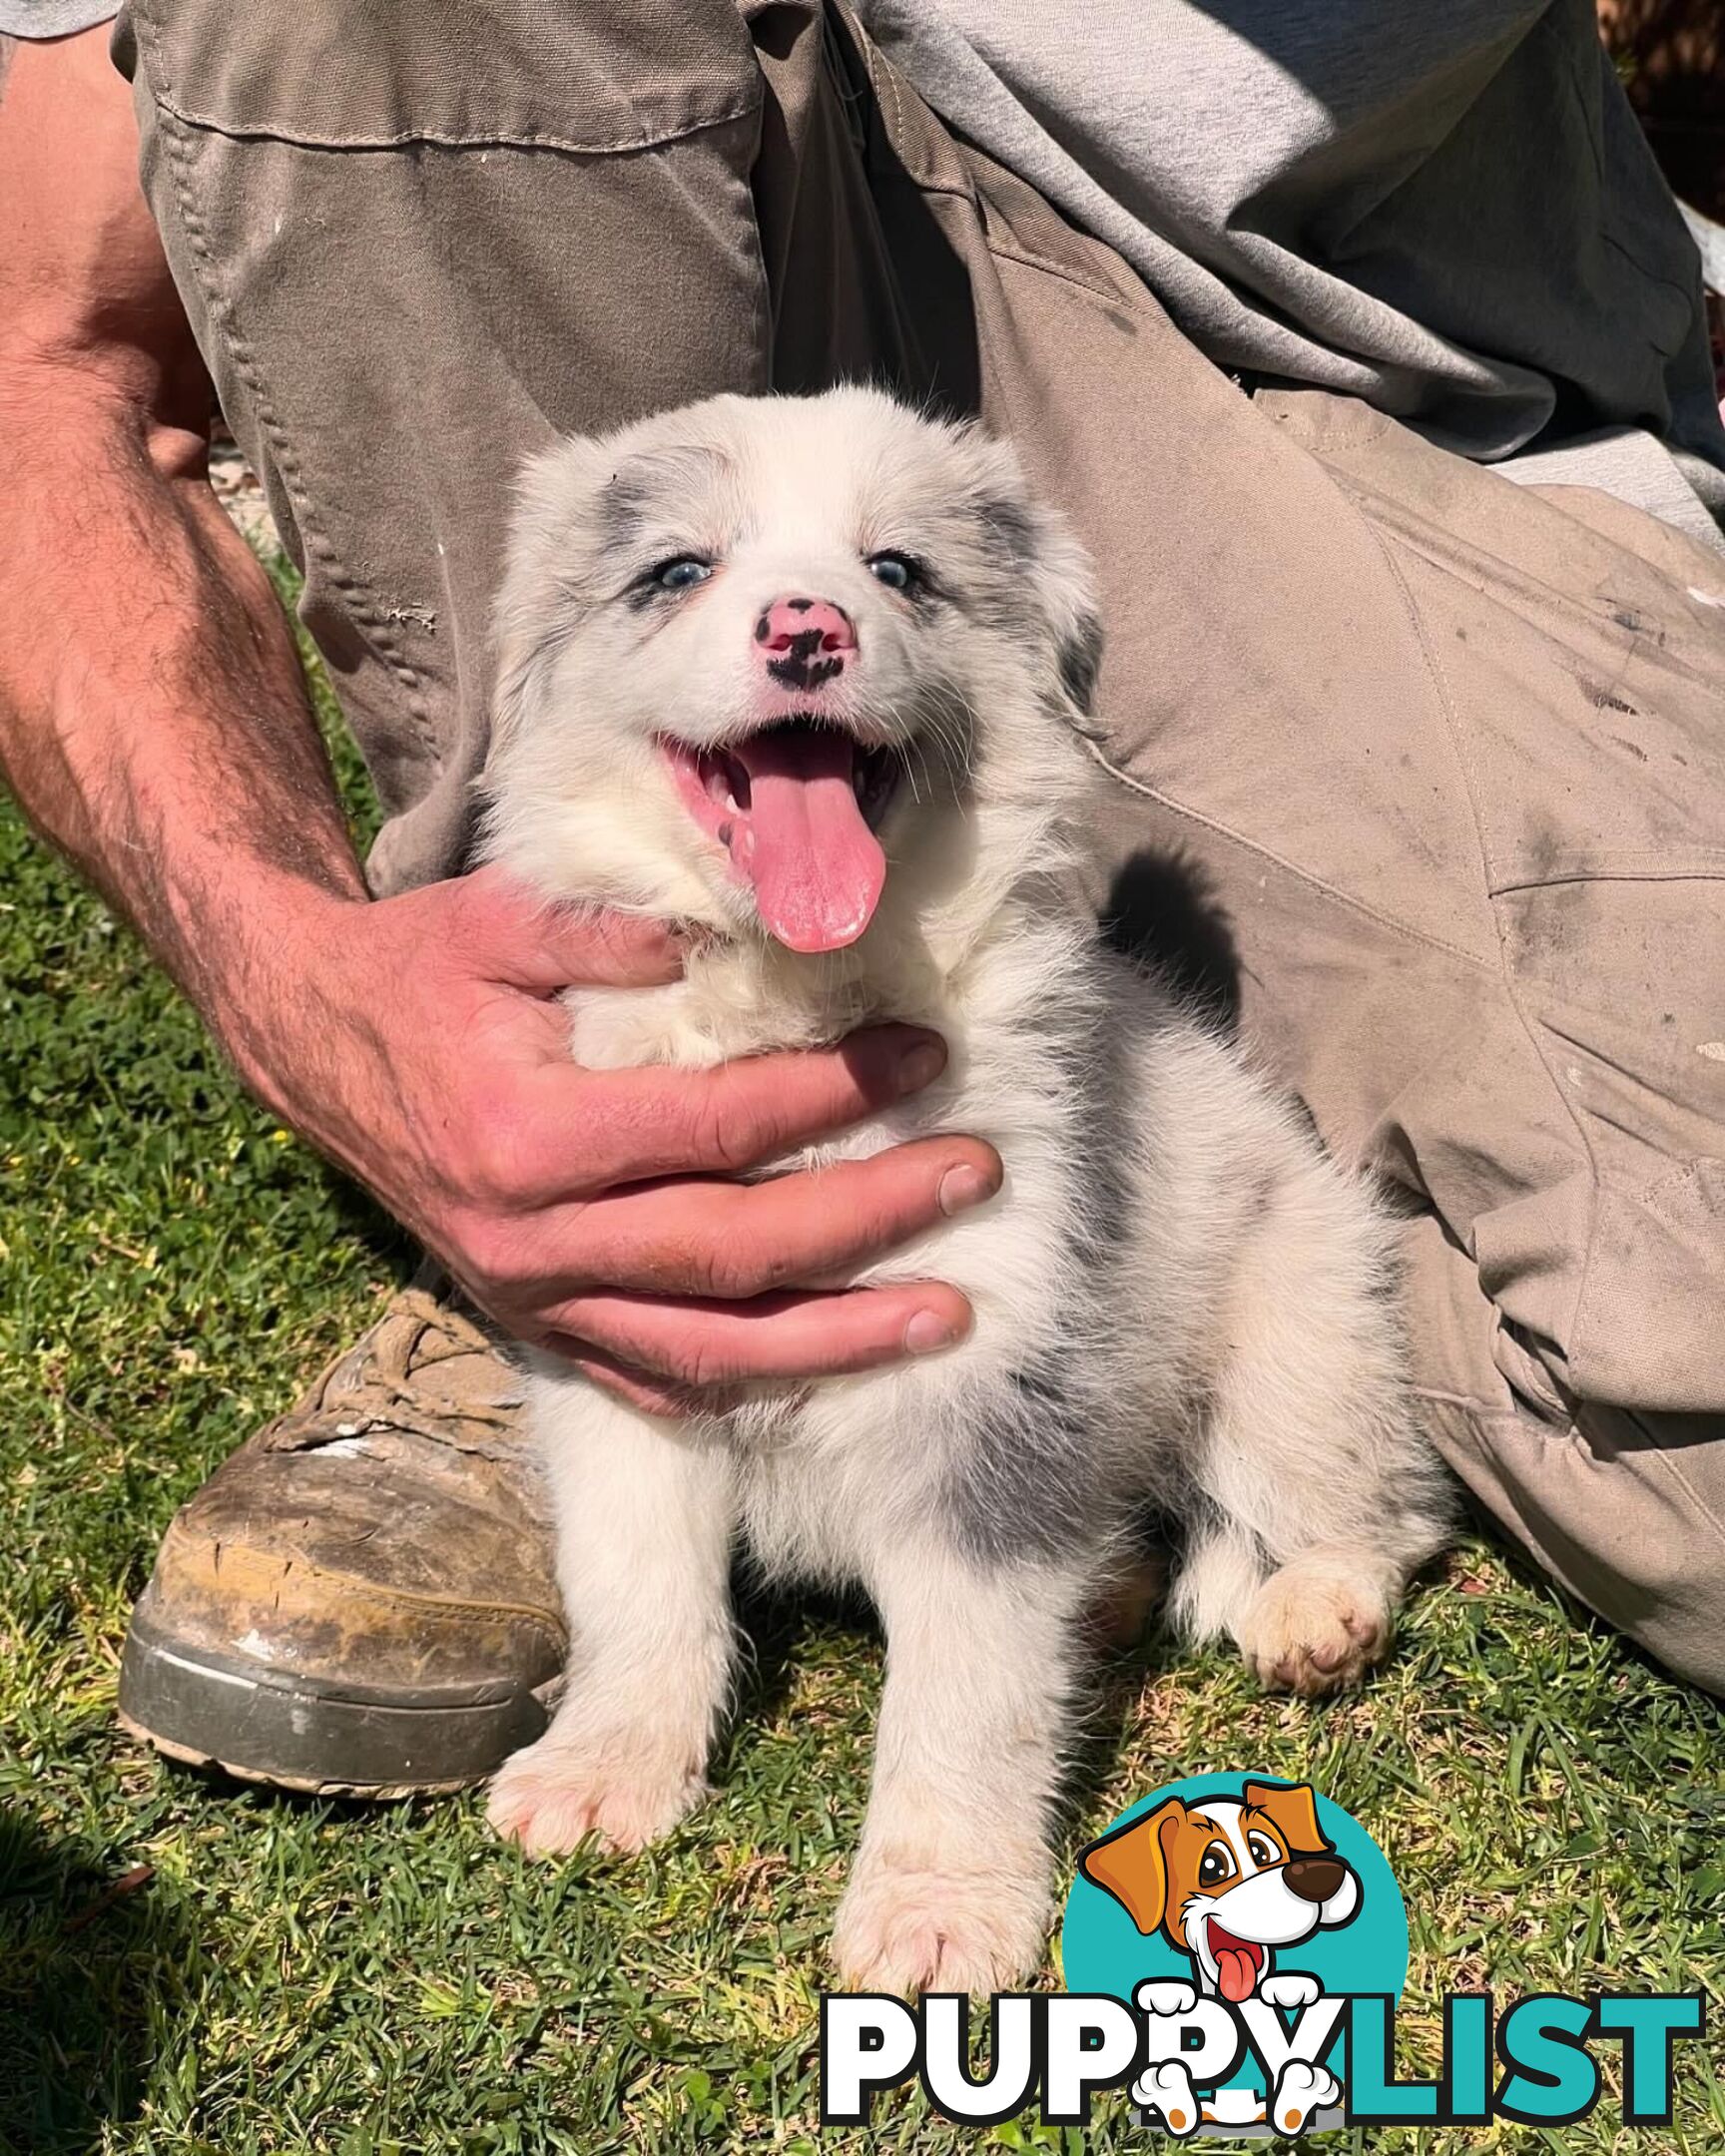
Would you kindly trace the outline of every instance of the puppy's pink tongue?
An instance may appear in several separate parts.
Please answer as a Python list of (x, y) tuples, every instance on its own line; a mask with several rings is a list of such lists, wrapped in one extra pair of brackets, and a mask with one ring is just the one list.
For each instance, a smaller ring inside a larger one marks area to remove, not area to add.
[(749, 811), (738, 818), (731, 851), (735, 864), (753, 887), (760, 916), (770, 933), (794, 951), (815, 952), (841, 948), (860, 938), (875, 910), (885, 878), (885, 855), (860, 808), (853, 783), (855, 747), (842, 732), (800, 725), (772, 729), (737, 744), (733, 753), (749, 776), (751, 796)]
[(1256, 1973), (1256, 1957), (1246, 1948), (1237, 1946), (1215, 1947), (1218, 1966), (1219, 1983), (1224, 1998), (1238, 2004), (1251, 1997)]

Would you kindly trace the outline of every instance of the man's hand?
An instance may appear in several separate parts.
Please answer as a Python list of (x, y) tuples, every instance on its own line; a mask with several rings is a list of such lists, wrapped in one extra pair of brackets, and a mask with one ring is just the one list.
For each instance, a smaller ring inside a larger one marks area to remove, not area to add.
[(666, 933), (640, 924), (548, 914), (490, 871), (373, 903), (353, 853), (282, 613), (259, 565), (215, 503), (203, 466), (212, 395), (139, 186), (132, 105), (98, 30), (18, 52), (0, 107), (0, 763), (33, 819), (125, 912), (191, 995), (248, 1081), (283, 1117), (369, 1185), (513, 1333), (550, 1345), (643, 1403), (668, 1407), (694, 1387), (856, 1369), (957, 1339), (969, 1321), (963, 1298), (942, 1286), (797, 1294), (796, 1284), (833, 1280), (997, 1186), (998, 1160), (971, 1140), (930, 1140), (826, 1173), (743, 1187), (726, 1176), (864, 1115), (932, 1077), (943, 1052), (928, 1036), (887, 1028), (824, 1055), (764, 1058), (710, 1073), (585, 1073), (571, 1063), (557, 990), (572, 983), (665, 981), (681, 962)]
[(969, 1326), (964, 1298), (940, 1283), (824, 1294), (795, 1291), (809, 1282), (839, 1279), (893, 1245), (991, 1195), (1001, 1180), (997, 1155), (974, 1139), (930, 1138), (855, 1163), (743, 1185), (736, 1172), (856, 1121), (929, 1082), (945, 1061), (935, 1037), (903, 1026), (872, 1029), (832, 1052), (768, 1055), (707, 1071), (584, 1071), (571, 1062), (558, 990), (570, 984), (647, 985), (676, 979), (682, 956), (666, 929), (612, 915), (544, 908), (495, 869), (387, 899), (320, 907), (276, 990), (254, 976), (246, 1025), (229, 1036), (253, 1086), (324, 1151), (348, 1167), (442, 1259), (478, 1303), (518, 1338), (554, 1348), (637, 1401), (660, 1409), (747, 1378), (799, 1378), (858, 1369), (951, 1345)]

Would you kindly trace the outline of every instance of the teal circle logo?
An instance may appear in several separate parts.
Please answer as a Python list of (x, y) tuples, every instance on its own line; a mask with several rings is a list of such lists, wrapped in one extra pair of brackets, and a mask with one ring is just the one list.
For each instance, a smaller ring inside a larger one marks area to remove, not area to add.
[[(1282, 2021), (1339, 1994), (1385, 1994), (1399, 2000), (1408, 1974), (1409, 1934), (1405, 1904), (1390, 1865), (1371, 1836), (1343, 1809), (1308, 1786), (1265, 1774), (1233, 1773), (1185, 1778), (1138, 1801), (1081, 1853), (1061, 1935), (1061, 1962), (1067, 1991), (1104, 1993), (1170, 2016), (1226, 2013), (1244, 2022), (1274, 2011)], [(1266, 2074), (1250, 2049), (1221, 2080), (1205, 2081), (1200, 2053), (1162, 2069), (1140, 2095), (1149, 2120), (1183, 2135), (1202, 2121), (1213, 2131), (1262, 2129), (1270, 2097)], [(1347, 2071), (1345, 2031), (1341, 2028), (1296, 2075), (1313, 2126), (1339, 2100)]]

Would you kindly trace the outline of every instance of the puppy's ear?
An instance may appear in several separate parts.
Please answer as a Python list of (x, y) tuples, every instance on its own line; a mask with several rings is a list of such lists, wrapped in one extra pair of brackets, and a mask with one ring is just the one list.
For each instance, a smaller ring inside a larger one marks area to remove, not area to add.
[(1091, 560), (1061, 515), (1031, 495), (1013, 450), (973, 429), (964, 436), (976, 468), (974, 506), (995, 553), (1012, 565), (1030, 603), (1026, 613), (1043, 626), (1052, 663), (1053, 687), (1077, 719), (1091, 717), (1104, 642)]
[(1127, 1911), (1140, 1933), (1148, 1936), (1162, 1926), (1167, 1912), (1169, 1878), (1164, 1832), (1185, 1818), (1186, 1808), (1182, 1800), (1172, 1797), (1154, 1811), (1098, 1840), (1082, 1851), (1078, 1867), (1083, 1876), (1114, 1897)]
[(1329, 1851), (1333, 1846), (1323, 1834), (1317, 1819), (1314, 1792), (1310, 1786), (1300, 1785), (1285, 1787), (1248, 1781), (1244, 1787), (1243, 1800), (1246, 1806), (1269, 1816), (1293, 1855), (1314, 1855)]
[(1074, 715), (1081, 719), (1092, 718), (1103, 649), (1103, 633), (1089, 558), (1061, 517), (1045, 509), (1038, 511), (1034, 580), (1052, 643), (1059, 686)]
[(504, 565), (492, 615), (493, 739), (504, 740), (537, 715), (549, 666), (574, 621), (575, 597), (564, 576), (578, 536), (593, 517), (595, 497), (613, 461), (604, 440), (570, 437), (527, 459), (518, 474), (504, 554)]

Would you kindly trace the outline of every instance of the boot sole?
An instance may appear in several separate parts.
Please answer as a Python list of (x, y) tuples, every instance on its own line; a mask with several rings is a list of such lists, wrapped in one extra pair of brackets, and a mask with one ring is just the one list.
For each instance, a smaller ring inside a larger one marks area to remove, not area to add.
[(122, 1727), (177, 1762), (220, 1772), (245, 1781), (303, 1794), (373, 1801), (455, 1793), (485, 1780), (510, 1754), (537, 1739), (547, 1724), (554, 1685), (531, 1689), (501, 1681), (458, 1690), (444, 1688), (416, 1700), (355, 1684), (333, 1684), (175, 1646), (135, 1617), (123, 1651), (117, 1712)]

